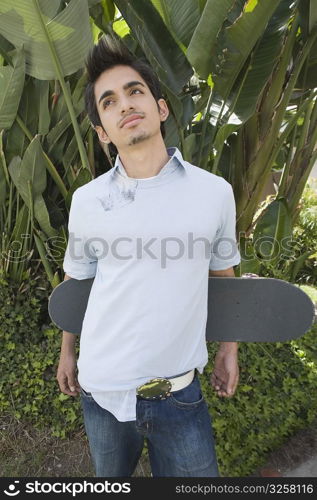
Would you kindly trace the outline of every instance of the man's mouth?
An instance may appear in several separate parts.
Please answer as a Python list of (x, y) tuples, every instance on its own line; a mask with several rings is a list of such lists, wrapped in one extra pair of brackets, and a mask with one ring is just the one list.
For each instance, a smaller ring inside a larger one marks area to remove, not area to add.
[(120, 126), (123, 128), (129, 128), (134, 126), (140, 122), (143, 118), (141, 116), (137, 115), (134, 115), (130, 117), (123, 121), (123, 124)]

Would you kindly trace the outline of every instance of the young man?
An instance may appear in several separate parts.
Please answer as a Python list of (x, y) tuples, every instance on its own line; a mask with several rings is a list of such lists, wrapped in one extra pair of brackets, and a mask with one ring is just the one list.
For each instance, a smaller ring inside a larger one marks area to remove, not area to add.
[[(208, 274), (218, 276), (234, 276), (233, 267), (240, 262), (235, 233), (235, 204), (231, 185), (223, 179), (185, 161), (177, 148), (166, 149), (163, 138), (165, 132), (163, 125), (169, 114), (168, 106), (162, 97), (158, 80), (149, 66), (133, 57), (124, 47), (114, 40), (103, 38), (92, 50), (87, 61), (88, 83), (85, 96), (87, 112), (101, 142), (117, 151), (115, 166), (109, 171), (76, 190), (73, 196), (69, 219), (69, 239), (64, 261), (65, 278), (85, 279), (95, 277), (91, 291), (81, 333), (77, 380), (76, 375), (75, 336), (64, 331), (57, 377), (62, 393), (74, 396), (80, 393), (85, 425), (96, 475), (109, 477), (133, 475), (146, 437), (153, 476), (214, 477), (219, 476), (211, 418), (202, 393), (197, 371), (202, 373), (208, 359), (205, 335), (207, 315)], [(236, 390), (239, 376), (237, 343), (220, 343), (210, 381), (220, 397), (231, 397)], [(220, 252), (221, 244), (211, 245), (222, 240), (232, 249)]]

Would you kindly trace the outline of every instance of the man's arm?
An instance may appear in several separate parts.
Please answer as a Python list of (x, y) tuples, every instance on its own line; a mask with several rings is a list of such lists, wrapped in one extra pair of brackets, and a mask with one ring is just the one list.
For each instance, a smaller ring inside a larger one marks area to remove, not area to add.
[[(233, 267), (230, 267), (230, 268), (222, 270), (209, 270), (209, 277), (215, 276), (216, 277), (235, 277), (235, 275)], [(220, 342), (219, 345), (219, 349), (224, 350), (237, 350), (238, 348), (238, 342)]]
[[(235, 392), (239, 378), (238, 355), (238, 342), (220, 342), (218, 351), (215, 358), (213, 371), (210, 378), (211, 383), (219, 396), (231, 397)], [(209, 269), (209, 277), (215, 276), (216, 277), (235, 277), (234, 269), (231, 267), (227, 269), (214, 271)]]
[(233, 267), (230, 267), (230, 268), (222, 270), (209, 270), (209, 277), (213, 276), (218, 277), (235, 277), (235, 275)]
[[(76, 375), (76, 353), (75, 348), (76, 340), (77, 336), (67, 331), (63, 331), (60, 358), (59, 364), (56, 377), (58, 381), (61, 392), (71, 396), (76, 396), (80, 390), (80, 387)], [(65, 273), (64, 280), (65, 281), (72, 278)]]

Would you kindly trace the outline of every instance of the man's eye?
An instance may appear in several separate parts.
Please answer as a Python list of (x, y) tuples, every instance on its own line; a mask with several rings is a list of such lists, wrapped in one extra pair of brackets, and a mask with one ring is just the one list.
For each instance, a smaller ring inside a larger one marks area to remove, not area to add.
[[(113, 99), (108, 99), (103, 101), (103, 108), (105, 108), (109, 106), (113, 101)], [(144, 93), (139, 89), (136, 88), (131, 91), (131, 95), (132, 94), (136, 92), (138, 92), (142, 94)]]
[(103, 104), (104, 109), (106, 107), (107, 107), (110, 102), (112, 102), (112, 101), (110, 98), (109, 100), (105, 100)]

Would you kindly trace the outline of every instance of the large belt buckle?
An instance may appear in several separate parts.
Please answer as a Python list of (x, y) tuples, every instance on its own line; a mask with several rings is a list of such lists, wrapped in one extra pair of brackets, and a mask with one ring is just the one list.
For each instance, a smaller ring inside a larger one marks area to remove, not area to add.
[(148, 399), (165, 399), (170, 395), (170, 391), (172, 387), (170, 380), (163, 378), (154, 378), (145, 384), (137, 387), (137, 394), (143, 398)]

